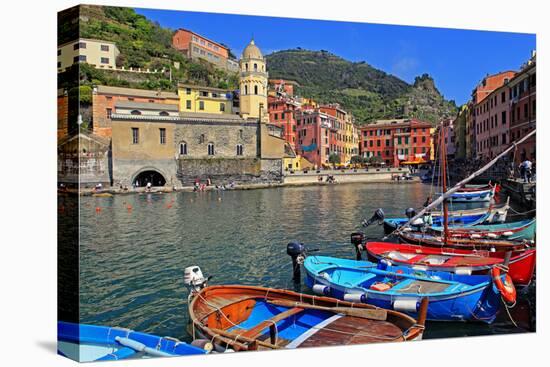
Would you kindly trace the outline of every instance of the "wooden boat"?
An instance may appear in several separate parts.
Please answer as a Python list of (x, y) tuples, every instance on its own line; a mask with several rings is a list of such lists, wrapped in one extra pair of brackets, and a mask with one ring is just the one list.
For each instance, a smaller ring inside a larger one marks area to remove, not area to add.
[(495, 187), (481, 190), (474, 189), (465, 191), (458, 190), (450, 196), (450, 201), (454, 203), (459, 203), (459, 202), (463, 203), (476, 202), (489, 202), (494, 197), (495, 193)]
[(446, 240), (444, 235), (440, 235), (427, 232), (409, 231), (405, 230), (400, 230), (398, 235), (400, 239), (406, 243), (417, 245), (440, 248), (445, 247), (467, 250), (481, 250), (500, 251), (504, 252), (509, 251), (519, 251), (531, 247), (535, 247), (534, 241), (528, 241), (524, 240), (520, 241), (486, 238), (463, 238), (450, 236), (450, 230)]
[[(509, 208), (509, 200), (504, 204), (487, 208), (468, 209), (449, 211), (448, 216), (449, 224), (455, 226), (484, 224), (497, 223), (501, 223), (505, 222)], [(385, 235), (391, 233), (401, 226), (405, 224), (410, 220), (406, 217), (399, 217), (397, 218), (386, 218), (383, 223)], [(431, 214), (433, 226), (439, 226), (443, 225), (443, 213), (439, 212), (432, 212)], [(423, 220), (423, 218), (418, 219)]]
[(426, 271), (418, 271), (409, 267), (380, 264), (382, 268), (377, 268), (377, 264), (369, 262), (321, 256), (308, 256), (303, 263), (307, 274), (305, 284), (314, 291), (348, 301), (367, 302), (373, 305), (406, 313), (414, 317), (420, 309), (418, 305), (421, 298), (429, 298), (427, 319), (437, 321), (481, 321), (487, 323), (493, 322), (500, 307), (501, 290), (493, 285), (493, 278), (489, 275), (461, 275), (448, 272)]
[[(467, 225), (463, 226), (449, 225), (448, 233), (451, 238), (483, 238), (494, 239), (519, 240), (533, 240), (536, 232), (536, 218), (531, 219), (499, 224), (475, 225)], [(443, 232), (444, 228), (440, 226), (433, 226), (429, 229), (439, 235)]]
[(357, 344), (379, 342), (417, 340), (421, 339), (423, 333), (427, 302), (423, 302), (424, 308), (417, 320), (400, 312), (380, 309), (371, 305), (345, 302), (332, 298), (301, 294), (285, 290), (251, 286), (231, 285), (207, 286), (197, 292), (191, 292), (189, 306), (190, 326), (193, 337), (205, 338), (212, 341), (219, 352), (230, 348), (236, 351), (247, 350), (263, 350)]
[(100, 361), (154, 357), (165, 357), (187, 355), (206, 354), (207, 350), (182, 342), (174, 338), (162, 337), (121, 328), (73, 323), (58, 321), (58, 354), (80, 362)]
[[(392, 264), (411, 267), (416, 270), (448, 271), (458, 274), (488, 274), (493, 266), (504, 263), (506, 252), (497, 252), (470, 250), (463, 250), (451, 248), (439, 248), (414, 245), (382, 242), (367, 242), (364, 246), (370, 260), (374, 262), (386, 261)], [(528, 286), (532, 279), (536, 262), (536, 249), (524, 249), (524, 250), (511, 253), (508, 265), (509, 269), (508, 273), (516, 286)]]

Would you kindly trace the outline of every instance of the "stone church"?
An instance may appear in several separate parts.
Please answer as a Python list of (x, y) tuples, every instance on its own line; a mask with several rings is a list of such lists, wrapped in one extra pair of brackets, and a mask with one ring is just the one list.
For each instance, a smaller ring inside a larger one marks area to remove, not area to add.
[[(190, 186), (198, 179), (204, 181), (209, 178), (214, 184), (232, 181), (239, 183), (272, 182), (281, 180), (285, 143), (280, 128), (269, 124), (267, 105), (268, 76), (265, 60), (260, 50), (252, 40), (243, 51), (240, 63), (240, 76), (238, 104), (233, 103), (234, 109), (227, 111), (227, 96), (212, 88), (183, 86), (179, 92), (180, 104), (159, 103), (155, 101), (139, 102), (133, 100), (116, 100), (109, 114), (111, 126), (111, 152), (112, 170), (111, 184), (117, 186), (145, 185), (149, 181), (155, 186)], [(218, 110), (203, 107), (221, 105)], [(184, 109), (193, 106), (194, 111), (189, 112)], [(196, 94), (194, 89), (201, 90)]]

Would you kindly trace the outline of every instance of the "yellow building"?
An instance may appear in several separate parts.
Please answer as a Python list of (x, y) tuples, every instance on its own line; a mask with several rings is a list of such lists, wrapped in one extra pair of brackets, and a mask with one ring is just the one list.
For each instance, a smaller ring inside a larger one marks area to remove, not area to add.
[(433, 162), (435, 158), (435, 150), (434, 143), (435, 137), (434, 135), (436, 131), (436, 128), (430, 128), (430, 160)]
[(205, 87), (186, 84), (178, 84), (179, 107), (181, 112), (194, 112), (220, 114), (229, 114), (238, 113), (238, 108), (233, 106), (233, 95), (231, 91), (223, 89), (209, 87)]
[(81, 38), (58, 46), (57, 57), (57, 66), (58, 72), (63, 72), (69, 67), (76, 63), (84, 62), (89, 64), (96, 68), (103, 69), (116, 69), (116, 59), (120, 52), (119, 51), (115, 43), (106, 41)]
[(352, 123), (352, 118), (348, 115), (345, 121), (344, 126), (344, 131), (343, 138), (344, 142), (342, 163), (346, 164), (350, 164), (352, 156), (359, 155), (359, 133), (357, 128), (353, 122)]
[(258, 118), (263, 122), (269, 122), (267, 98), (268, 88), (268, 75), (266, 68), (265, 61), (259, 48), (255, 44), (252, 39), (243, 52), (240, 62), (240, 113), (243, 118)]

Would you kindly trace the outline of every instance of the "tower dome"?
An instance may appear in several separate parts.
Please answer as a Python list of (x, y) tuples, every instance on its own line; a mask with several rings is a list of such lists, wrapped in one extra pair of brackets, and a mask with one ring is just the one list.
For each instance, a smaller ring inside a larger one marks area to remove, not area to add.
[(261, 59), (263, 58), (262, 54), (260, 50), (255, 44), (253, 38), (243, 51), (242, 55), (242, 59)]

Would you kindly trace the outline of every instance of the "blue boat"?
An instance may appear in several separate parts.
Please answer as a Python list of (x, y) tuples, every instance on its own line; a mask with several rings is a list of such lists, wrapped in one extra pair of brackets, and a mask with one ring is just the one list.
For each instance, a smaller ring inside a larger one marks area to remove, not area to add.
[(466, 203), (467, 202), (489, 202), (494, 197), (495, 193), (495, 187), (487, 189), (474, 190), (466, 191), (458, 191), (453, 193), (450, 198), (450, 201), (455, 203), (462, 202)]
[(104, 361), (135, 358), (164, 357), (187, 355), (206, 354), (207, 350), (180, 341), (174, 338), (157, 336), (122, 328), (81, 324), (58, 321), (58, 354), (62, 355), (79, 362)]
[(406, 313), (414, 317), (418, 312), (421, 299), (426, 296), (429, 301), (427, 316), (428, 320), (441, 321), (479, 321), (487, 323), (493, 322), (500, 307), (501, 295), (490, 275), (460, 275), (448, 272), (432, 271), (418, 271), (411, 268), (399, 266), (389, 266), (382, 262), (378, 265), (370, 262), (351, 260), (322, 256), (310, 256), (305, 259), (304, 266), (307, 273), (305, 283), (309, 287), (316, 293), (322, 294), (352, 302), (361, 302)]
[[(482, 224), (498, 223), (502, 223), (506, 220), (509, 207), (509, 200), (505, 204), (501, 205), (484, 208), (456, 210), (449, 212), (448, 220), (449, 226), (470, 226)], [(391, 233), (401, 226), (405, 224), (409, 221), (409, 217), (397, 217), (383, 219), (384, 231), (387, 234)], [(431, 213), (431, 222), (427, 225), (436, 226), (443, 226), (443, 214), (437, 211)], [(422, 226), (424, 226), (424, 218), (419, 218), (418, 222)]]
[[(460, 227), (468, 225), (469, 226), (476, 225), (484, 222), (488, 218), (488, 214), (486, 213), (484, 214), (467, 215), (457, 216), (449, 216), (449, 226), (455, 226)], [(405, 217), (399, 217), (397, 218), (388, 218), (384, 220), (384, 230), (387, 234), (392, 232), (400, 226), (404, 225), (410, 220)], [(443, 222), (443, 216), (432, 216), (432, 222), (434, 226), (442, 226)], [(425, 225), (421, 218), (418, 225), (423, 226)]]

